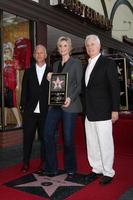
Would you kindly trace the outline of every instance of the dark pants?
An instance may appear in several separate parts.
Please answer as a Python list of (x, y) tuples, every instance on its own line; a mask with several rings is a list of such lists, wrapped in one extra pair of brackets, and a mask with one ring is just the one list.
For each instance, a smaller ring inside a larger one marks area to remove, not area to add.
[(76, 160), (75, 155), (74, 140), (73, 142), (74, 136), (74, 130), (77, 113), (64, 112), (61, 108), (56, 108), (52, 107), (48, 112), (47, 118), (46, 119), (44, 133), (44, 138), (45, 154), (46, 152), (45, 159), (45, 171), (49, 173), (56, 173), (58, 170), (57, 158), (56, 149), (56, 144), (55, 131), (58, 123), (61, 119), (63, 121), (63, 125), (64, 145), (64, 163), (66, 172), (76, 172)]
[(41, 114), (34, 114), (31, 116), (24, 116), (23, 119), (23, 163), (25, 164), (29, 164), (30, 159), (31, 155), (32, 147), (36, 132), (36, 130), (38, 134), (38, 138), (40, 142), (40, 155), (42, 162), (44, 159), (44, 149), (43, 134), (44, 124), (45, 118), (41, 116), (39, 115)]

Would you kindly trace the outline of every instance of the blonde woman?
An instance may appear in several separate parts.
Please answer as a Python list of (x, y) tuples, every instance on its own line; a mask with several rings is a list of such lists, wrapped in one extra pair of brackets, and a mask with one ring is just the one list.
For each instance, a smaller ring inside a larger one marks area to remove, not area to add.
[[(82, 108), (80, 100), (81, 85), (82, 73), (82, 65), (80, 61), (80, 60), (74, 58), (69, 54), (71, 54), (72, 46), (71, 39), (63, 36), (58, 39), (57, 44), (58, 49), (60, 56), (61, 54), (61, 59), (53, 64), (53, 72), (56, 73), (68, 73), (68, 95), (65, 101), (63, 106), (51, 106), (49, 109), (45, 125), (44, 134), (44, 139), (46, 155), (44, 173), (42, 174), (48, 174), (46, 175), (52, 176), (57, 175), (58, 171), (58, 166), (56, 152), (56, 145), (54, 133), (55, 133), (55, 129), (59, 121), (62, 120), (63, 122), (64, 145), (64, 166), (65, 170), (69, 177), (73, 177), (75, 175), (76, 171), (76, 162), (74, 144), (74, 129), (76, 121), (77, 114), (81, 112)], [(49, 81), (51, 77), (51, 73), (49, 73), (48, 77)]]

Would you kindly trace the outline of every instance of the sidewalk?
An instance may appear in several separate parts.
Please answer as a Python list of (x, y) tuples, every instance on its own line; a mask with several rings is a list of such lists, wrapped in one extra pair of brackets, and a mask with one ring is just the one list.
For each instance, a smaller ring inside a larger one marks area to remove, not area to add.
[[(0, 169), (4, 168), (9, 167), (16, 164), (21, 162), (22, 160), (22, 144), (20, 145), (21, 144), (13, 146), (12, 147), (8, 147), (0, 149)], [(40, 145), (38, 141), (35, 141), (33, 145), (31, 158), (34, 158), (39, 156), (39, 145)]]

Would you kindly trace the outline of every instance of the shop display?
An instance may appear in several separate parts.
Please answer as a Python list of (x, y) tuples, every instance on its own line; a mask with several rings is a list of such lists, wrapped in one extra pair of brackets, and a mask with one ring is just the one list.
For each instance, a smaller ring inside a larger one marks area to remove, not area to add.
[[(17, 73), (14, 60), (13, 59), (13, 44), (9, 42), (10, 43), (6, 43), (3, 45), (4, 59), (3, 73), (4, 91), (4, 103), (5, 109), (8, 108), (10, 108), (14, 115), (16, 119), (18, 128), (20, 125), (21, 127), (21, 122), (18, 109), (17, 108), (16, 92), (17, 84)], [(7, 110), (5, 110), (5, 125), (7, 125)]]
[[(22, 123), (21, 116), (19, 109), (20, 98), (21, 92), (21, 88), (24, 70), (30, 67), (31, 51), (31, 42), (29, 38), (29, 21), (23, 18), (14, 15), (9, 13), (4, 12), (3, 15), (4, 16), (3, 21), (3, 39), (2, 43), (3, 49), (3, 58), (2, 73), (1, 75), (3, 76), (2, 81), (3, 83), (1, 89), (0, 97), (1, 110), (3, 113), (3, 119), (2, 117), (1, 122), (3, 125), (4, 129), (11, 129), (16, 127), (21, 127)], [(8, 20), (8, 19), (12, 19), (13, 20)]]
[(14, 46), (14, 52), (13, 57), (15, 61), (16, 61), (18, 65), (17, 64), (17, 69), (22, 70), (26, 69), (30, 67), (31, 51), (31, 44), (30, 40), (26, 38), (21, 37), (17, 39)]

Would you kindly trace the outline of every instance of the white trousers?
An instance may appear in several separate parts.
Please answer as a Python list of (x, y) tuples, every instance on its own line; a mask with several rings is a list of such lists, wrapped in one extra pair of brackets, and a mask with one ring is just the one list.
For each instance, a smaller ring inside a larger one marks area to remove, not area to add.
[(112, 122), (111, 120), (99, 121), (94, 122), (90, 121), (89, 122), (86, 116), (85, 123), (86, 136), (87, 150), (88, 160), (92, 169), (92, 171), (96, 173), (100, 173), (106, 176), (112, 177), (115, 175), (115, 171), (113, 170), (114, 154), (114, 145), (112, 133)]

